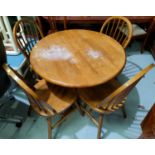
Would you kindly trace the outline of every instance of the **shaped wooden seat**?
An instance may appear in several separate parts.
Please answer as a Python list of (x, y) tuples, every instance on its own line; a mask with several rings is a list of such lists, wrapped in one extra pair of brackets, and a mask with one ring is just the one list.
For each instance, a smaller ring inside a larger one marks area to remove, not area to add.
[(53, 108), (58, 114), (64, 111), (68, 108), (75, 102), (76, 98), (76, 91), (73, 89), (62, 87), (55, 85), (51, 84), (47, 84), (45, 80), (41, 80), (36, 84), (34, 86), (36, 89), (36, 93), (40, 98), (40, 99), (44, 101), (53, 107)]
[[(67, 111), (71, 109), (71, 106), (73, 106), (77, 98), (75, 90), (70, 88), (63, 88), (55, 85), (49, 84), (46, 83), (45, 80), (41, 80), (36, 84), (32, 87), (28, 86), (24, 81), (24, 80), (21, 75), (20, 75), (6, 64), (4, 64), (3, 67), (4, 69), (10, 77), (17, 82), (17, 83), (23, 90), (26, 94), (34, 111), (36, 111), (39, 115), (44, 116), (47, 118), (48, 126), (48, 138), (50, 138), (52, 137), (52, 133), (51, 133), (53, 128), (56, 127), (62, 123), (70, 113), (70, 110), (68, 113)], [(52, 123), (52, 117), (53, 117), (58, 114), (60, 114), (62, 115), (60, 120), (58, 120), (53, 126)]]
[[(145, 74), (151, 69), (155, 66), (154, 64), (152, 64), (150, 65), (141, 71), (132, 78), (122, 85), (119, 84), (116, 80), (112, 80), (105, 84), (104, 84), (89, 88), (85, 88), (79, 89), (78, 90), (80, 98), (89, 106), (90, 110), (90, 111), (86, 110), (87, 109), (83, 106), (81, 106), (82, 110), (87, 114), (98, 127), (98, 131), (97, 138), (101, 138), (101, 132), (103, 121), (103, 115), (105, 114), (109, 114), (114, 111), (118, 109), (122, 108), (123, 114), (125, 118), (126, 116), (126, 115), (124, 107), (124, 103), (126, 99), (127, 96), (130, 92)], [(99, 113), (99, 119), (97, 122), (96, 120), (92, 115), (90, 112), (93, 110)]]

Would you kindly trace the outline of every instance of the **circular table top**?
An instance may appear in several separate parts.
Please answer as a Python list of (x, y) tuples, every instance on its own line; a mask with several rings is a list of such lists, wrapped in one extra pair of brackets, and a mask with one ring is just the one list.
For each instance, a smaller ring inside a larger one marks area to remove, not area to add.
[(47, 81), (59, 85), (69, 87), (73, 87), (77, 88), (94, 86), (108, 81), (115, 77), (122, 70), (124, 66), (126, 61), (126, 57), (125, 52), (122, 46), (116, 41), (108, 36), (94, 31), (86, 30), (66, 30), (64, 31), (60, 31), (49, 35), (44, 38), (37, 43), (32, 50), (30, 56), (30, 62), (34, 71)]

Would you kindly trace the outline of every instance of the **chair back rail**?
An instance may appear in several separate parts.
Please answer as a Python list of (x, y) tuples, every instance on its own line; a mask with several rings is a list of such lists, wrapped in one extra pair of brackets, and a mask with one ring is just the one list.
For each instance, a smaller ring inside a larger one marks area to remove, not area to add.
[(111, 17), (106, 20), (103, 24), (101, 28), (100, 32), (112, 37), (113, 38), (120, 43), (123, 47), (124, 48), (126, 48), (130, 41), (132, 37), (133, 29), (132, 31), (132, 26), (131, 22), (125, 17), (115, 16), (113, 17)]
[(121, 103), (124, 99), (126, 99), (127, 96), (130, 92), (141, 79), (145, 74), (155, 66), (155, 64), (151, 64), (137, 74), (131, 79), (129, 80), (117, 89), (102, 101), (98, 106), (98, 108), (100, 108), (104, 110), (113, 111), (116, 109), (117, 109), (121, 106), (123, 105), (119, 103)]

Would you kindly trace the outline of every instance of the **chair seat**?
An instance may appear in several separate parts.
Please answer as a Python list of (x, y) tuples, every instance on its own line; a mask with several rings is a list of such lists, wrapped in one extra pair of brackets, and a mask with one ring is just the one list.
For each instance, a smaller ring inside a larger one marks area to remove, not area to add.
[(52, 106), (52, 107), (57, 113), (61, 113), (62, 112), (71, 106), (76, 100), (77, 96), (75, 90), (70, 88), (66, 88), (55, 85), (49, 84), (47, 86), (47, 84), (45, 80), (40, 80), (34, 87), (36, 88), (36, 92), (39, 97), (48, 104)]
[[(100, 103), (115, 90), (122, 85), (116, 80), (114, 79), (110, 81), (105, 84), (102, 84), (94, 87), (88, 88), (83, 88), (78, 90), (79, 94), (81, 99), (90, 106), (90, 107), (96, 111), (102, 113), (107, 111), (102, 109), (97, 108), (97, 107), (99, 104)], [(108, 110), (107, 112), (109, 112)]]
[[(136, 24), (132, 24), (133, 33), (132, 34), (133, 37), (137, 36), (146, 35), (146, 31)], [(123, 28), (119, 27), (119, 29), (123, 34), (124, 32), (126, 36), (127, 35), (127, 31), (128, 32), (126, 27)]]

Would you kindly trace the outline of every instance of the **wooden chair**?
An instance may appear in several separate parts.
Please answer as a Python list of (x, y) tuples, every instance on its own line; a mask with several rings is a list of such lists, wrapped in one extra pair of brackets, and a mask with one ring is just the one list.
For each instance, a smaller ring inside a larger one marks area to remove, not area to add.
[(153, 18), (151, 24), (150, 22), (150, 26), (148, 28), (144, 41), (141, 48), (141, 53), (145, 52), (144, 51), (144, 49), (151, 50), (151, 52), (154, 58), (155, 58), (155, 45), (154, 41), (155, 31), (155, 18)]
[(113, 16), (115, 17), (109, 17), (103, 24), (100, 30), (100, 32), (105, 34), (113, 38), (120, 43), (123, 47), (124, 48), (126, 48), (130, 41), (132, 37), (132, 25), (130, 21), (125, 17), (115, 16), (117, 17)]
[[(9, 67), (7, 66), (9, 65), (5, 64), (3, 66), (4, 69), (10, 77), (12, 77), (23, 90), (26, 94), (29, 100), (33, 110), (38, 113), (38, 114), (47, 118), (48, 130), (48, 138), (51, 138), (52, 136), (52, 129), (56, 127), (62, 123), (71, 112), (75, 101), (76, 101), (76, 94), (74, 89), (68, 88), (64, 88), (54, 85), (50, 84), (48, 85), (45, 80), (41, 80), (36, 84), (32, 87), (28, 86), (24, 81), (24, 80), (21, 75), (19, 75), (16, 71)], [(58, 120), (53, 126), (52, 123), (52, 118), (59, 113), (61, 116), (60, 120)]]
[(24, 66), (22, 70), (22, 74), (23, 74), (25, 78), (28, 74), (28, 72), (30, 72), (32, 76), (31, 75), (31, 80), (32, 78), (34, 82), (32, 83), (35, 83), (35, 80), (40, 78), (39, 77), (35, 72), (34, 73), (30, 65), (30, 59), (29, 61), (30, 53), (32, 49), (39, 40), (44, 37), (42, 32), (39, 27), (33, 20), (27, 19), (21, 19), (15, 23), (15, 25), (13, 29), (13, 35), (16, 43), (18, 47), (25, 57), (27, 61), (26, 61)]
[[(122, 108), (123, 114), (125, 118), (126, 116), (124, 105), (124, 103), (128, 94), (146, 73), (155, 66), (154, 64), (152, 64), (147, 67), (134, 76), (132, 79), (128, 80), (125, 84), (121, 85), (120, 84), (119, 82), (114, 79), (105, 84), (100, 85), (90, 88), (82, 88), (78, 90), (79, 95), (82, 100), (86, 103), (85, 106), (88, 105), (90, 110), (87, 110), (86, 107), (85, 107), (81, 105), (81, 109), (86, 113), (97, 126), (98, 127), (98, 131), (97, 138), (101, 138), (101, 131), (103, 123), (103, 115), (106, 114), (112, 113), (114, 111), (120, 108)], [(97, 121), (93, 116), (91, 112), (93, 110), (99, 113), (99, 120)]]
[(18, 47), (24, 55), (26, 58), (28, 62), (29, 60), (29, 58), (30, 52), (35, 45), (40, 39), (44, 37), (42, 32), (39, 27), (33, 20), (27, 19), (22, 19), (18, 21), (17, 21), (13, 29), (13, 35), (16, 43)]

